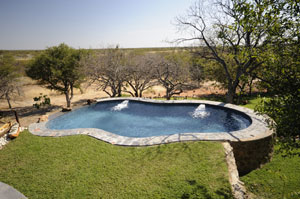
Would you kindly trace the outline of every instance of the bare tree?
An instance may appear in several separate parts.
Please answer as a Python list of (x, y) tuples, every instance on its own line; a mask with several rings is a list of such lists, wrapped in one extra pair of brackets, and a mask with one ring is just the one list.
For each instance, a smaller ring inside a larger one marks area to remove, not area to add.
[(96, 54), (91, 54), (84, 59), (81, 63), (81, 65), (85, 66), (87, 74), (92, 83), (97, 83), (100, 89), (106, 93), (111, 97), (121, 97), (122, 88), (125, 80), (125, 68), (124, 66), (125, 62), (124, 53), (118, 48), (109, 48), (111, 49), (106, 49)]
[(11, 100), (11, 98), (17, 95), (20, 95), (21, 90), (21, 82), (17, 80), (19, 79), (19, 75), (14, 64), (15, 62), (14, 58), (12, 56), (4, 55), (0, 55), (0, 98), (6, 99), (8, 104), (9, 108), (12, 109)]
[(128, 90), (125, 86), (124, 91), (132, 95), (130, 96), (137, 97), (142, 97), (142, 93), (146, 90), (155, 85), (156, 83), (157, 82), (153, 81), (154, 77), (154, 59), (153, 55), (148, 54), (144, 55), (136, 55), (130, 54), (132, 55), (128, 55), (127, 59), (126, 68), (126, 77), (125, 81), (128, 86), (129, 86), (130, 90)]
[[(228, 91), (226, 97), (226, 101), (230, 103), (234, 102), (234, 97), (242, 75), (249, 73), (263, 64), (260, 56), (266, 43), (265, 30), (266, 25), (271, 26), (271, 24), (267, 24), (264, 10), (266, 5), (262, 0), (254, 1), (242, 0), (218, 0), (206, 5), (200, 1), (191, 6), (185, 17), (179, 17), (176, 19), (178, 28), (183, 31), (188, 33), (188, 36), (175, 40), (178, 42), (197, 42), (196, 45), (200, 48), (192, 48), (192, 52), (197, 55), (208, 60), (212, 60), (220, 66), (226, 75), (225, 81)], [(249, 12), (248, 7), (255, 7), (256, 11)], [(214, 13), (214, 16), (208, 14), (204, 11)]]
[(21, 95), (21, 82), (17, 79), (7, 79), (3, 81), (3, 78), (0, 82), (1, 86), (0, 91), (0, 98), (2, 98), (6, 99), (10, 110), (11, 108), (12, 110), (11, 99), (14, 98), (16, 96)]
[(174, 55), (170, 57), (157, 56), (156, 59), (155, 67), (154, 68), (155, 72), (155, 76), (159, 84), (161, 84), (166, 90), (166, 96), (167, 100), (171, 100), (169, 99), (174, 95), (182, 93), (185, 89), (189, 88), (191, 86), (187, 83), (189, 80), (189, 75), (187, 63), (182, 60)]

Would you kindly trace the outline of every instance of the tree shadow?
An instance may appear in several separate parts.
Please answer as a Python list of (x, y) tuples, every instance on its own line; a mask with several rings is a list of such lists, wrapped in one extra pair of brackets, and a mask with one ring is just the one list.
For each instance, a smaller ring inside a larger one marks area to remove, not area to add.
[[(179, 146), (178, 143), (165, 143), (157, 145), (142, 147), (146, 150), (145, 151), (142, 155), (139, 155), (139, 160), (145, 161), (144, 160), (150, 161), (158, 158), (160, 158), (160, 156), (164, 157), (164, 154), (167, 153), (174, 157), (175, 158), (182, 154), (183, 152), (192, 162), (197, 161), (198, 161), (200, 154), (193, 152), (192, 149), (188, 143), (189, 141), (185, 142), (179, 142), (180, 144)], [(130, 152), (135, 153), (134, 149)], [(175, 147), (172, 145), (176, 144), (177, 146)]]
[(199, 197), (203, 198), (210, 199), (216, 198), (218, 196), (217, 198), (220, 198), (228, 199), (233, 198), (231, 193), (230, 189), (227, 189), (223, 188), (219, 189), (213, 193), (208, 190), (205, 186), (198, 184), (196, 180), (186, 180), (186, 182), (193, 188), (188, 192), (186, 192), (181, 195), (181, 199), (199, 198)]
[(87, 100), (90, 100), (92, 98), (89, 98), (85, 99), (81, 99), (76, 101), (71, 104), (74, 106), (78, 106), (87, 105)]

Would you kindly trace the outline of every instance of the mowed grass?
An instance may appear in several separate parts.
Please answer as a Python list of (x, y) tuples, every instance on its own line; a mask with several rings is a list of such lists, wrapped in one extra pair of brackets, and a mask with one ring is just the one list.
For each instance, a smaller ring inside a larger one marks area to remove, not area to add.
[(176, 143), (147, 147), (125, 147), (112, 145), (84, 135), (53, 138), (49, 137), (40, 137), (32, 135), (27, 131), (23, 131), (19, 137), (8, 144), (0, 152), (0, 180), (14, 187), (29, 198), (154, 198), (232, 198), (228, 177), (228, 172), (225, 159), (225, 155), (221, 143), (215, 142), (196, 142)]
[[(252, 198), (260, 198), (270, 199), (268, 198), (277, 199), (281, 199), (285, 198), (290, 199), (300, 199), (300, 156), (282, 157), (283, 154), (278, 151), (279, 144), (275, 146), (275, 153), (271, 162), (265, 165), (260, 169), (255, 170), (244, 176), (240, 179), (246, 184), (247, 190), (256, 195)], [(300, 152), (300, 149), (297, 150)]]

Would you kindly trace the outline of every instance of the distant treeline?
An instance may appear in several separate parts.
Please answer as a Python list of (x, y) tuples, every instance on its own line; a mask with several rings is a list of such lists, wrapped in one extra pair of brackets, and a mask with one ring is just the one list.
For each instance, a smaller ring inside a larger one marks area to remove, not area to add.
[[(7, 54), (11, 55), (16, 59), (30, 59), (42, 53), (45, 50), (0, 50), (0, 55)], [(160, 52), (163, 52), (174, 51), (177, 49), (178, 49), (182, 50), (188, 48), (186, 47), (151, 47), (149, 48), (119, 48), (122, 49), (122, 50), (131, 52), (133, 51), (137, 53)], [(103, 48), (99, 49), (82, 49), (85, 50), (97, 52), (105, 51), (106, 49), (107, 48)]]

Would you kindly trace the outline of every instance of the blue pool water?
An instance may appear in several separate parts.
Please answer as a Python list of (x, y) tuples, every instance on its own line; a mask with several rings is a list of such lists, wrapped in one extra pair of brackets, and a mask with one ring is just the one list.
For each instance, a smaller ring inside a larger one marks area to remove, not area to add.
[(243, 113), (229, 109), (216, 106), (208, 105), (190, 104), (180, 104), (152, 103), (133, 101), (127, 101), (114, 100), (110, 101), (100, 102), (96, 104), (78, 109), (55, 118), (47, 123), (47, 127), (51, 129), (64, 129), (87, 128), (97, 128), (123, 136), (134, 137), (144, 137), (166, 135), (180, 133), (193, 133), (200, 132), (205, 133), (214, 132), (227, 132), (240, 130), (248, 127), (251, 123), (250, 117)]

